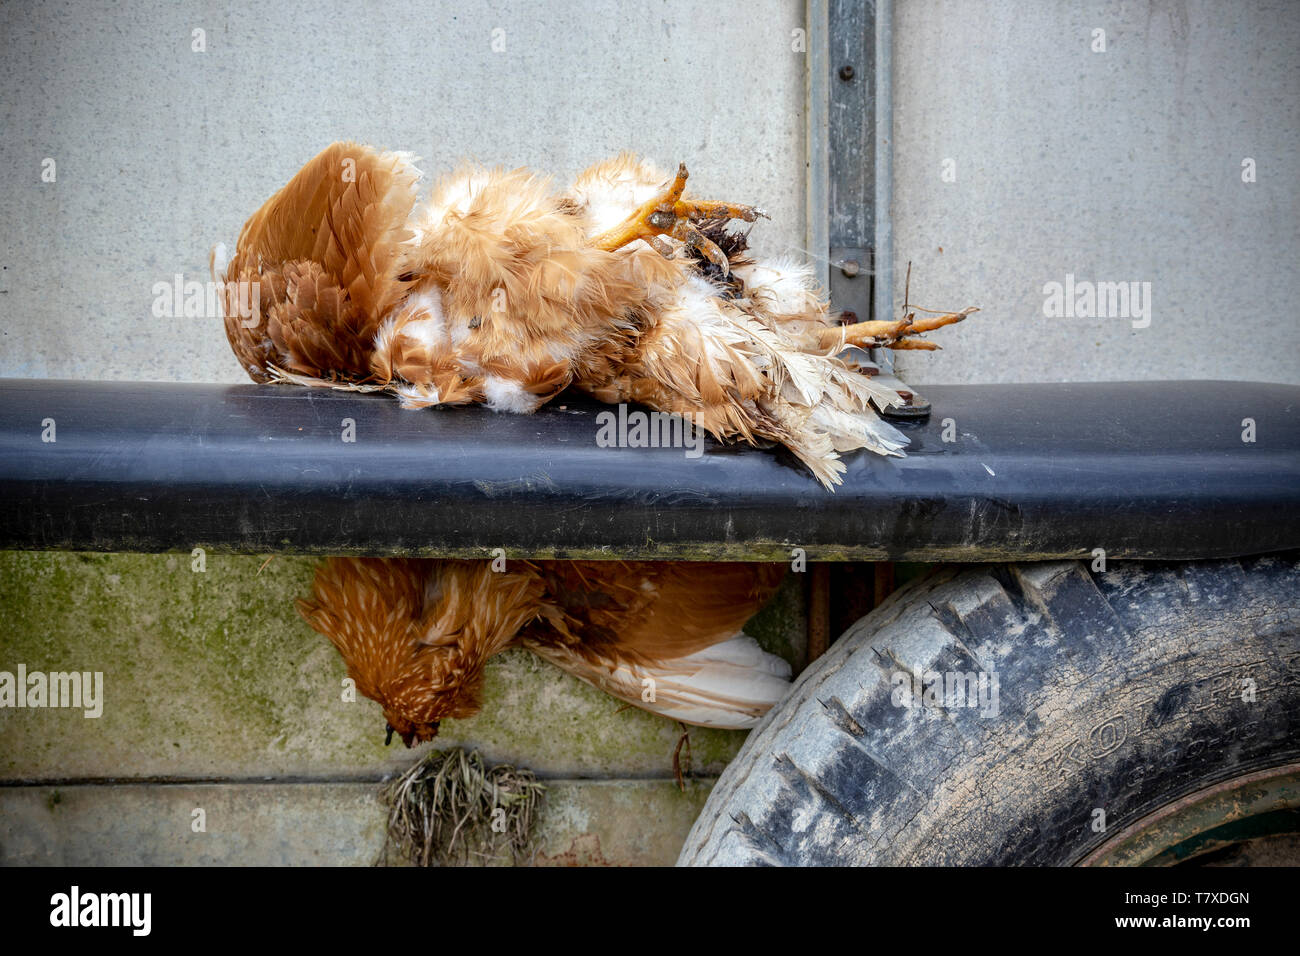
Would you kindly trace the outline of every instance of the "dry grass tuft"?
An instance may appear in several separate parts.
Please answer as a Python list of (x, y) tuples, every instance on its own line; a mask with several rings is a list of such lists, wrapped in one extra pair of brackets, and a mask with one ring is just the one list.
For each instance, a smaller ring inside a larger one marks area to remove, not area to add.
[(458, 748), (446, 751), (431, 751), (402, 775), (384, 787), (383, 796), (390, 808), (386, 840), (377, 864), (389, 865), (395, 856), (418, 866), (436, 866), (526, 862), (531, 857), (534, 816), (545, 789), (532, 772), (505, 765), (485, 768), (481, 755)]

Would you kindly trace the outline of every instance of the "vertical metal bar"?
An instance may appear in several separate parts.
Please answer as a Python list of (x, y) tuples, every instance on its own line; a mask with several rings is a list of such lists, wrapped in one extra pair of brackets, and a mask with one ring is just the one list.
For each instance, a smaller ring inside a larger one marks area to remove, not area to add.
[(828, 0), (806, 0), (806, 126), (805, 145), (807, 192), (805, 247), (812, 259), (816, 278), (822, 289), (829, 289), (829, 267), (826, 259), (830, 245), (828, 216), (829, 116), (829, 84), (830, 80)]
[(877, 562), (874, 567), (874, 606), (878, 608), (895, 589), (895, 568), (893, 563), (887, 562)]
[(874, 607), (874, 567), (872, 563), (851, 561), (835, 563), (831, 568), (830, 585), (831, 602), (830, 631), (830, 642), (834, 643), (860, 619), (872, 611)]
[(810, 664), (824, 654), (829, 646), (830, 636), (830, 564), (823, 562), (814, 562), (809, 568), (807, 659)]
[[(873, 318), (884, 320), (894, 318), (893, 276), (892, 205), (892, 63), (893, 41), (892, 36), (893, 0), (876, 0), (874, 27), (875, 67), (874, 136), (875, 174), (873, 205), (875, 212), (873, 310)], [(873, 349), (873, 358), (885, 372), (893, 370), (893, 353), (888, 349)]]
[(829, 288), (834, 308), (854, 314), (845, 320), (866, 320), (872, 316), (872, 250), (874, 243), (874, 182), (876, 145), (874, 140), (875, 54), (872, 5), (861, 0), (829, 0), (829, 77), (828, 202), (830, 277)]

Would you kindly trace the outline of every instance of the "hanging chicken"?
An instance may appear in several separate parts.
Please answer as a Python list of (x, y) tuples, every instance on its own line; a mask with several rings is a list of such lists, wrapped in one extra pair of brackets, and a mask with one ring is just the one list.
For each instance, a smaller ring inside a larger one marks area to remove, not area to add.
[(840, 453), (861, 448), (899, 456), (907, 440), (876, 412), (900, 402), (898, 394), (835, 358), (847, 345), (934, 348), (914, 335), (960, 320), (973, 310), (926, 318), (838, 325), (805, 266), (788, 260), (749, 258), (744, 235), (728, 229), (731, 221), (753, 222), (764, 213), (753, 206), (685, 198), (686, 167), (671, 178), (627, 153), (584, 171), (564, 193), (529, 171), (466, 167), (440, 180), (426, 204), (416, 209), (418, 173), (410, 155), (337, 142), (313, 159), (245, 223), (225, 276), (225, 327), (235, 354), (253, 380), (395, 393), (406, 408), (482, 403), (498, 411), (530, 413), (571, 385), (606, 402), (637, 402), (686, 417), (721, 440), (785, 444), (827, 488), (841, 481)]
[(785, 661), (762, 650), (741, 628), (772, 597), (786, 570), (781, 564), (540, 561), (511, 563), (507, 570), (493, 570), (491, 561), (331, 558), (317, 567), (313, 596), (297, 603), (303, 617), (338, 648), (359, 691), (381, 704), (388, 728), (409, 746), (434, 738), (443, 719), (465, 719), (479, 712), (484, 665), (491, 656), (519, 645), (625, 702), (685, 723), (719, 728), (749, 728), (789, 690), (790, 668)]

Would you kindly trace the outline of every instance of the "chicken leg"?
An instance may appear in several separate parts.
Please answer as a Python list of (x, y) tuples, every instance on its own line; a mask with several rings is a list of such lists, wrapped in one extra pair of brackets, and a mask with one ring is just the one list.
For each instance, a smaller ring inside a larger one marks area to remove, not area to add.
[(621, 224), (595, 237), (592, 244), (605, 251), (615, 251), (639, 239), (645, 239), (662, 254), (668, 255), (672, 250), (658, 239), (662, 236), (669, 236), (694, 248), (721, 270), (724, 276), (729, 275), (729, 263), (726, 256), (713, 241), (705, 236), (694, 223), (709, 219), (741, 220), (752, 223), (759, 217), (769, 218), (761, 208), (727, 202), (707, 200), (684, 200), (682, 196), (689, 173), (683, 162), (673, 181), (663, 192), (644, 203)]
[(906, 337), (911, 335), (930, 331), (961, 321), (979, 309), (972, 307), (959, 312), (925, 316), (918, 320), (912, 313), (900, 320), (879, 320), (859, 322), (843, 326), (822, 328), (815, 333), (815, 348), (829, 349), (841, 344), (845, 346), (857, 346), (862, 348), (883, 347), (894, 349), (914, 349), (933, 350), (939, 347), (924, 340)]

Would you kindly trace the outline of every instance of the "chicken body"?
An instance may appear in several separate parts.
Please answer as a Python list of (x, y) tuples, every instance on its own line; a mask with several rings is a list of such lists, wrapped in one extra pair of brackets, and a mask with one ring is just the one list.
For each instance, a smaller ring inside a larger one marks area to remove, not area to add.
[(333, 558), (318, 566), (312, 597), (297, 603), (303, 617), (338, 648), (359, 691), (381, 704), (389, 727), (409, 745), (434, 738), (443, 719), (466, 719), (479, 711), (484, 667), (489, 658), (511, 646), (524, 646), (565, 670), (631, 704), (688, 723), (717, 727), (750, 728), (787, 690), (791, 669), (741, 632), (745, 622), (768, 601), (784, 577), (785, 565), (618, 562), (514, 562), (508, 571), (493, 571), (490, 561)]
[[(465, 167), (437, 182), (427, 203), (416, 209), (418, 174), (408, 154), (384, 153), (352, 143), (335, 143), (310, 162), (246, 223), (226, 274), (226, 335), (253, 380), (394, 392), (406, 407), (483, 403), (498, 411), (530, 413), (571, 385), (607, 402), (637, 402), (687, 417), (719, 439), (784, 443), (828, 488), (841, 480), (840, 452), (863, 447), (884, 455), (900, 455), (906, 439), (876, 414), (901, 398), (834, 357), (846, 345), (927, 346), (912, 336), (966, 316), (838, 326), (807, 267), (788, 260), (743, 258), (744, 238), (725, 231), (728, 219), (754, 220), (762, 212), (749, 206), (684, 198), (685, 168), (674, 179), (628, 153), (591, 167), (563, 194), (529, 171)], [(252, 308), (244, 288), (258, 287)]]

